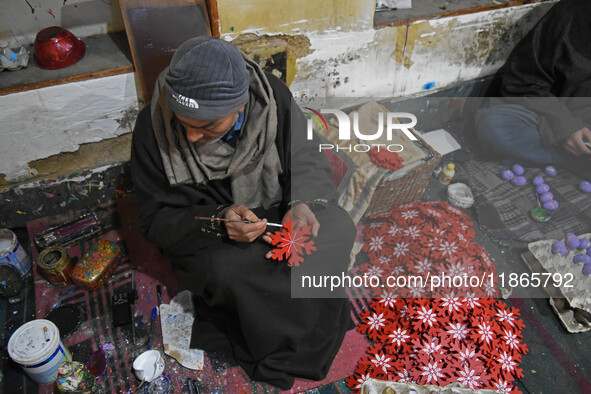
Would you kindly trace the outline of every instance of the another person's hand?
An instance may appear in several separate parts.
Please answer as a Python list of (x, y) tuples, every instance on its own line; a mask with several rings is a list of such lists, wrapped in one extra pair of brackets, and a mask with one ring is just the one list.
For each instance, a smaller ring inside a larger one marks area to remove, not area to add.
[(574, 133), (564, 141), (563, 147), (576, 156), (585, 155), (583, 154), (590, 155), (591, 153), (591, 149), (586, 146), (584, 142), (591, 142), (591, 130), (586, 127)]
[[(240, 205), (234, 205), (227, 209), (224, 214), (224, 218), (227, 220), (225, 223), (226, 230), (230, 239), (239, 242), (252, 242), (261, 235), (262, 235), (266, 228), (267, 224), (267, 219), (260, 219), (250, 210), (244, 206)], [(242, 220), (250, 221), (252, 223), (244, 223)]]

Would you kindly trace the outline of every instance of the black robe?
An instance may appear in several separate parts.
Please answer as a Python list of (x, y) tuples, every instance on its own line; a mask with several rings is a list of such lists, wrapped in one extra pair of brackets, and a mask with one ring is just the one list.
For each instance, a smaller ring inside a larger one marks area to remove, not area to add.
[(540, 115), (540, 123), (538, 127), (544, 146), (556, 145), (580, 129), (591, 126), (591, 0), (562, 0), (552, 7), (529, 33), (516, 46), (501, 71), (500, 95), (506, 97), (515, 97), (513, 101), (506, 99), (502, 101), (493, 100), (493, 104), (504, 102), (511, 102), (525, 106)]
[[(154, 243), (171, 262), (175, 276), (180, 283), (195, 294), (196, 316), (190, 346), (232, 357), (252, 379), (269, 383), (284, 389), (291, 388), (295, 376), (317, 380), (325, 377), (350, 323), (349, 304), (346, 298), (291, 298), (291, 285), (303, 273), (339, 274), (346, 271), (355, 230), (352, 220), (336, 203), (337, 194), (330, 180), (330, 166), (324, 155), (305, 138), (306, 119), (293, 100), (290, 91), (279, 79), (267, 74), (277, 103), (278, 129), (276, 143), (283, 172), (279, 177), (284, 196), (282, 203), (267, 210), (252, 209), (260, 217), (265, 217), (271, 222), (281, 222), (291, 200), (324, 202), (312, 205), (321, 224), (319, 236), (315, 241), (318, 251), (306, 258), (296, 273), (284, 263), (268, 260), (264, 256), (272, 248), (260, 239), (252, 243), (237, 243), (220, 233), (207, 221), (194, 220), (194, 216), (211, 216), (221, 206), (231, 205), (233, 201), (228, 180), (211, 181), (204, 185), (186, 184), (171, 187), (166, 178), (151, 123), (149, 105), (140, 112), (134, 131), (132, 146), (132, 177), (137, 196), (141, 232), (148, 241)], [(296, 192), (290, 187), (298, 179)]]

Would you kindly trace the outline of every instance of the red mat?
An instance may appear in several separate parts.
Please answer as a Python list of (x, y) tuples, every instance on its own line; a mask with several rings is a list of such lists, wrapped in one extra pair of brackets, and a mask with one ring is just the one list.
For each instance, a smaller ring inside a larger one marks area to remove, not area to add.
[[(132, 364), (135, 357), (145, 350), (149, 327), (150, 310), (157, 305), (156, 285), (161, 284), (163, 288), (162, 302), (168, 303), (171, 298), (183, 289), (172, 275), (169, 262), (160, 255), (156, 247), (144, 241), (138, 230), (136, 205), (133, 196), (118, 200), (112, 215), (119, 215), (121, 226), (103, 234), (99, 238), (119, 243), (126, 252), (126, 260), (113, 274), (106, 285), (92, 293), (71, 285), (62, 289), (52, 286), (35, 272), (36, 316), (41, 319), (53, 308), (65, 304), (75, 304), (82, 312), (82, 322), (75, 333), (62, 339), (70, 350), (75, 360), (85, 362), (91, 352), (103, 347), (108, 357), (107, 371), (99, 382), (111, 392), (137, 392), (138, 382), (132, 374)], [(187, 377), (197, 380), (204, 393), (222, 389), (234, 393), (248, 393), (260, 390), (278, 391), (274, 387), (251, 381), (240, 367), (214, 370), (206, 355), (204, 371), (195, 371), (184, 368), (172, 358), (165, 357), (166, 365), (165, 374), (169, 375), (174, 386), (174, 392), (180, 392)], [(326, 379), (320, 382), (297, 379), (292, 389), (286, 392), (299, 392), (340, 380), (352, 374), (358, 360), (365, 352), (369, 345), (366, 337), (353, 330), (348, 332)], [(131, 288), (132, 271), (139, 299), (135, 302), (136, 330), (136, 341), (134, 345), (130, 327), (116, 328), (112, 326), (110, 311), (112, 294), (120, 287)], [(32, 241), (32, 235), (54, 225), (48, 217), (26, 223), (31, 239), (33, 258), (35, 262), (39, 253)], [(78, 258), (99, 240), (95, 238), (67, 250), (71, 259)], [(154, 330), (153, 347), (162, 351), (162, 341), (159, 323)], [(40, 386), (40, 393), (53, 393), (53, 385)]]

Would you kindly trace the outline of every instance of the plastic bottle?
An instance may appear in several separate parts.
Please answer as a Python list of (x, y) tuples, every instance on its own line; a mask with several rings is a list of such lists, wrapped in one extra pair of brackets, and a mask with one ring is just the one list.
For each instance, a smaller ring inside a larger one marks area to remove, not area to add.
[(440, 175), (439, 180), (441, 184), (448, 185), (451, 181), (455, 173), (455, 166), (453, 163), (449, 163), (441, 172)]

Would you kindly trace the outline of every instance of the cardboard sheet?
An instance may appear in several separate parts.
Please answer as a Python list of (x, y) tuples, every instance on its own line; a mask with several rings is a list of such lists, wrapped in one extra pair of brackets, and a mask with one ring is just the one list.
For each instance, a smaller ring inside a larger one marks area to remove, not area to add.
[[(591, 275), (583, 275), (582, 270), (582, 263), (573, 263), (573, 257), (578, 254), (585, 253), (581, 250), (568, 248), (568, 253), (563, 257), (552, 253), (551, 249), (553, 244), (559, 240), (549, 239), (528, 244), (528, 248), (536, 261), (529, 261), (524, 258), (533, 272), (545, 271), (556, 276), (558, 286), (546, 290), (550, 295), (550, 303), (564, 326), (571, 333), (585, 332), (591, 329)], [(578, 235), (579, 239), (591, 239), (591, 234)], [(535, 267), (537, 261), (541, 267)], [(559, 241), (564, 242), (564, 238)]]

